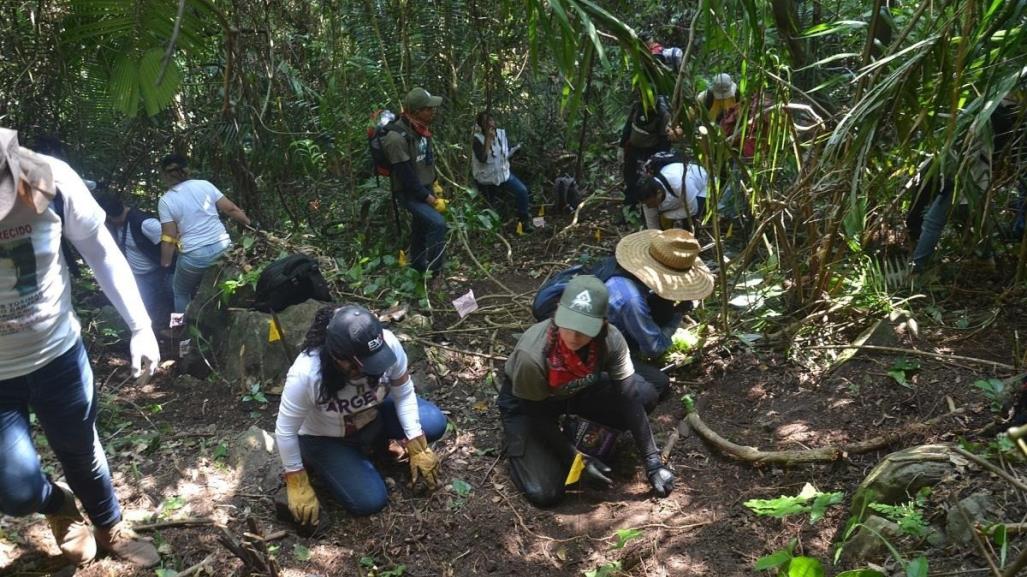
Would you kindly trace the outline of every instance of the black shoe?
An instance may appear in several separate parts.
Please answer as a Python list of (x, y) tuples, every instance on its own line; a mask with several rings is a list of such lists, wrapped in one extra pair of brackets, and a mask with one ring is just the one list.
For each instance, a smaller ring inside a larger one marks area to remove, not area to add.
[(520, 217), (518, 221), (519, 229), (519, 234), (530, 234), (536, 231), (532, 223), (532, 219), (529, 217)]

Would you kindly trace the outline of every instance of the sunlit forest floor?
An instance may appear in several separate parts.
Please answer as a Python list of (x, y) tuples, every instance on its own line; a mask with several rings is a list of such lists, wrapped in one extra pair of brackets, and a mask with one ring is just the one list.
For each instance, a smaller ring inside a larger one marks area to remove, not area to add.
[[(799, 552), (828, 561), (849, 514), (848, 499), (869, 470), (889, 451), (925, 443), (962, 439), (989, 442), (977, 433), (993, 420), (988, 400), (971, 384), (989, 373), (968, 363), (960, 366), (921, 357), (903, 387), (889, 373), (903, 354), (866, 350), (832, 371), (809, 360), (808, 352), (757, 341), (750, 346), (724, 335), (709, 340), (694, 362), (674, 371), (673, 392), (653, 413), (654, 430), (661, 448), (684, 415), (680, 395), (691, 392), (704, 422), (730, 441), (766, 449), (802, 449), (857, 441), (924, 422), (958, 407), (966, 411), (922, 433), (906, 436), (888, 449), (844, 458), (830, 464), (757, 467), (727, 459), (692, 434), (683, 435), (668, 458), (678, 477), (676, 489), (668, 499), (653, 498), (629, 439), (621, 439), (613, 462), (616, 484), (610, 489), (576, 488), (562, 504), (550, 510), (536, 510), (520, 497), (500, 456), (501, 433), (489, 371), (531, 318), (490, 280), (467, 281), (457, 273), (435, 300), (430, 330), (420, 330), (417, 337), (449, 347), (444, 350), (407, 341), (421, 394), (445, 408), (454, 426), (437, 445), (446, 485), (430, 495), (413, 493), (404, 463), (384, 463), (381, 470), (395, 483), (390, 507), (370, 518), (351, 518), (322, 494), (332, 524), (316, 537), (304, 539), (276, 518), (272, 494), (258, 487), (266, 481), (236, 460), (236, 438), (253, 425), (273, 433), (278, 397), (271, 396), (267, 405), (241, 401), (244, 391), (213, 382), (174, 376), (173, 367), (143, 387), (129, 382), (119, 346), (91, 350), (105, 400), (101, 432), (128, 518), (141, 523), (205, 517), (226, 525), (238, 539), (246, 529), (243, 519), (254, 518), (264, 536), (285, 529), (286, 535), (269, 543), (284, 576), (580, 575), (617, 560), (631, 567), (630, 575), (751, 576), (755, 560), (795, 541)], [(993, 319), (961, 328), (922, 320), (917, 333), (892, 330), (888, 321), (872, 341), (885, 346), (934, 350), (1008, 363), (1017, 333), (1027, 335), (1027, 321), (1020, 306), (991, 304), (978, 291), (1001, 292), (1002, 275), (953, 263), (957, 270), (930, 290), (932, 307), (971, 319)], [(596, 254), (614, 247), (618, 231), (611, 225), (584, 224), (553, 241), (570, 217), (558, 216), (534, 235), (511, 239), (512, 253), (508, 261), (502, 243), (490, 248), (494, 276), (515, 294), (530, 295), (544, 276), (585, 252)], [(64, 566), (41, 516), (25, 519), (0, 518), (0, 573), (6, 575), (153, 576), (154, 570), (137, 570), (107, 558), (77, 571)], [(171, 575), (214, 554), (207, 568), (213, 576), (239, 574), (242, 563), (217, 541), (219, 533), (213, 525), (169, 526), (146, 532), (158, 541), (165, 562), (156, 575)], [(797, 494), (807, 482), (821, 491), (844, 491), (846, 500), (814, 525), (804, 516), (778, 519), (754, 516), (743, 501)], [(930, 557), (931, 574), (962, 574), (985, 566), (972, 549), (948, 548)], [(460, 321), (447, 302), (472, 287), (482, 305), (509, 305)], [(1006, 499), (1006, 487), (993, 487), (1008, 519), (1022, 520), (1027, 511), (1022, 499)], [(852, 339), (877, 319), (862, 319), (839, 333)], [(637, 537), (618, 549), (616, 531), (637, 529)], [(810, 320), (806, 334), (828, 333), (820, 318)], [(463, 274), (477, 274), (453, 244)], [(605, 208), (594, 220), (611, 222)]]

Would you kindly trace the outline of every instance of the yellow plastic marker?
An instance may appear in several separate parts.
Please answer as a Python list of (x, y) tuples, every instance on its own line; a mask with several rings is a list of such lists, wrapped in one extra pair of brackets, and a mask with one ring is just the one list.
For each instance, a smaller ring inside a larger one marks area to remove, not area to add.
[(594, 235), (596, 243), (601, 241), (601, 231), (598, 227), (597, 229), (596, 227)]
[(580, 480), (581, 474), (586, 465), (582, 453), (577, 453), (573, 461), (570, 469), (565, 481), (565, 486), (568, 486), (578, 482)]
[(268, 342), (271, 343), (281, 340), (281, 335), (278, 328), (277, 324), (273, 318), (269, 322), (269, 327)]
[(408, 265), (408, 260), (405, 251), (401, 250), (399, 252), (398, 263), (400, 267), (404, 267)]
[(545, 205), (540, 205), (538, 213), (539, 218), (540, 217), (544, 217), (545, 215)]
[(524, 236), (523, 223), (518, 221), (516, 229), (516, 234), (519, 236)]

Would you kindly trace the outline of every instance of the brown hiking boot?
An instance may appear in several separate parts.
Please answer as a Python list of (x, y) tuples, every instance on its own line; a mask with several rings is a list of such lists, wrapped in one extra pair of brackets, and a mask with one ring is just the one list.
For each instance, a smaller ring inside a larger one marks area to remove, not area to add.
[(141, 567), (151, 567), (157, 565), (160, 561), (160, 556), (150, 540), (139, 536), (121, 520), (116, 525), (108, 529), (96, 529), (96, 543), (103, 550), (112, 554), (122, 560)]
[(58, 545), (64, 557), (70, 562), (76, 565), (82, 565), (90, 562), (96, 557), (97, 547), (91, 528), (87, 525), (76, 504), (74, 495), (64, 483), (54, 483), (54, 489), (63, 492), (64, 502), (61, 509), (57, 513), (45, 516)]

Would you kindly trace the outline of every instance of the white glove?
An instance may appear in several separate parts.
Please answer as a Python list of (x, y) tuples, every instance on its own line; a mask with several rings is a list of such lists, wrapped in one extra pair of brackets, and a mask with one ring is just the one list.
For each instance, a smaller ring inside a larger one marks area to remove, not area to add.
[(137, 378), (141, 376), (143, 372), (143, 364), (146, 363), (147, 377), (152, 376), (155, 372), (160, 361), (159, 346), (154, 334), (151, 328), (146, 328), (133, 332), (130, 342), (130, 348), (132, 371), (132, 377)]

